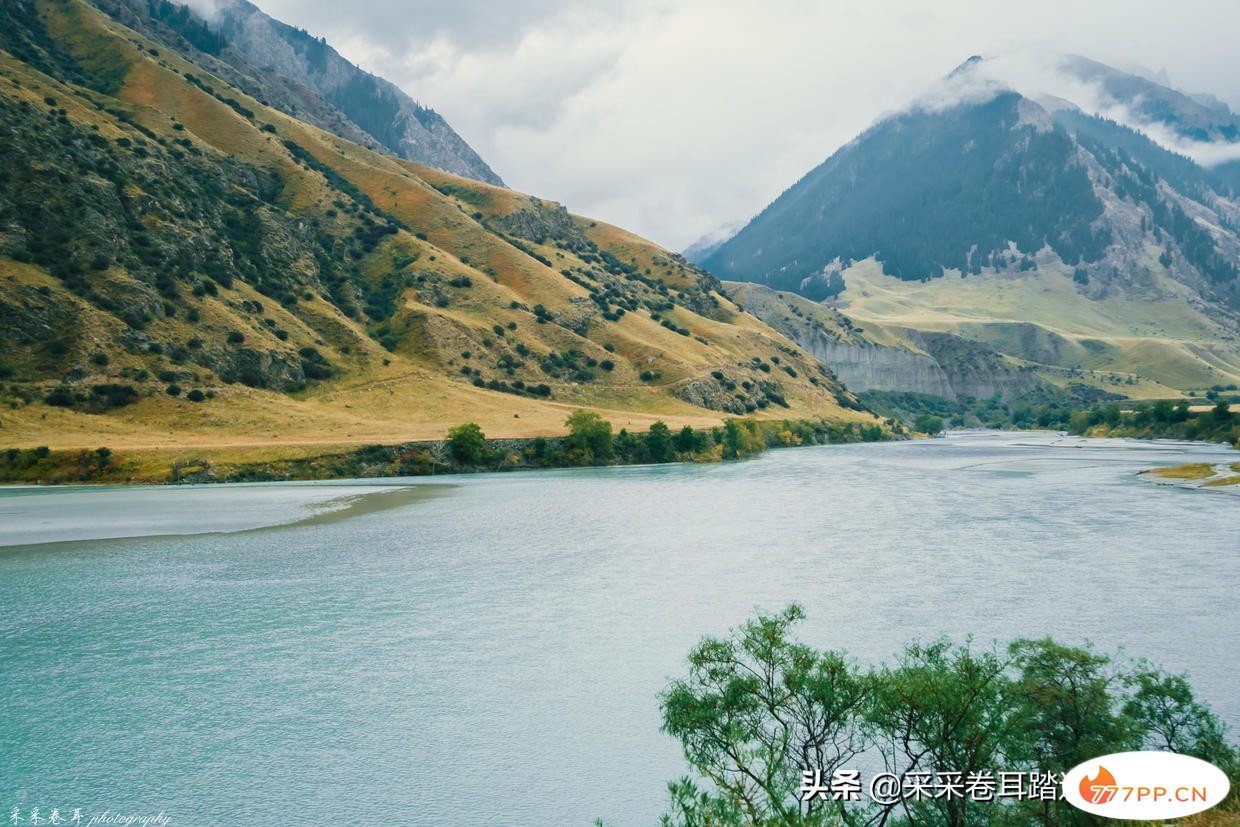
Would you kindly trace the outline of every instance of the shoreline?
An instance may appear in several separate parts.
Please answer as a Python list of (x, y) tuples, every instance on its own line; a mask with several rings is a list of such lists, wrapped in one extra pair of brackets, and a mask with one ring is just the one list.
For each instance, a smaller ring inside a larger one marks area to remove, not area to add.
[[(352, 481), (382, 485), (381, 480), (597, 467), (636, 467), (649, 465), (714, 463), (747, 458), (774, 448), (907, 440), (922, 436), (886, 427), (868, 431), (850, 422), (735, 419), (753, 431), (753, 440), (729, 455), (720, 450), (718, 443), (722, 427), (693, 431), (713, 441), (710, 451), (682, 452), (661, 461), (631, 454), (605, 462), (547, 461), (531, 457), (530, 452), (541, 445), (552, 451), (562, 450), (569, 436), (486, 439), (487, 461), (469, 465), (456, 462), (449, 453), (448, 440), (421, 440), (390, 444), (260, 444), (203, 449), (168, 447), (149, 449), (0, 449), (0, 491), (43, 490), (70, 486), (140, 488), (149, 487), (227, 485), (270, 482), (338, 483)], [(1146, 469), (1136, 475), (1144, 481), (1163, 486), (1240, 493), (1240, 463), (1221, 462), (1207, 479), (1179, 477), (1164, 466)], [(1123, 436), (1095, 431), (1079, 434), (1059, 429), (963, 428), (943, 431), (938, 438), (967, 433), (1047, 434), (1089, 440), (1124, 439), (1154, 445), (1160, 442), (1237, 450), (1226, 442), (1143, 436)], [(40, 454), (49, 477), (19, 476), (11, 472), (13, 454)], [(650, 434), (629, 434), (622, 428), (615, 440), (647, 439)]]
[(623, 429), (613, 435), (605, 419), (606, 431), (588, 437), (574, 436), (484, 439), (473, 461), (461, 461), (450, 439), (409, 441), (395, 444), (274, 446), (208, 449), (180, 448), (145, 450), (18, 448), (0, 449), (0, 489), (23, 487), (43, 489), (69, 485), (126, 487), (270, 482), (363, 480), (586, 467), (609, 467), (680, 463), (712, 463), (746, 458), (776, 447), (890, 441), (910, 438), (906, 430), (891, 425), (804, 419), (764, 420), (727, 419), (722, 426), (696, 430), (687, 425), (676, 433), (665, 427), (656, 438), (653, 431), (632, 434)]
[[(467, 483), (460, 476), (484, 476), (506, 472), (483, 467), (467, 471), (417, 477), (378, 477), (319, 480), (289, 479), (233, 482), (129, 485), (108, 483), (49, 486), (22, 484), (0, 487), (0, 513), (19, 514), (35, 524), (20, 531), (0, 532), (0, 553), (27, 548), (43, 548), (82, 543), (107, 544), (138, 539), (147, 540), (196, 536), (247, 534), (335, 523), (362, 515), (385, 511), (411, 502), (446, 496)], [(1201, 488), (1240, 495), (1240, 464), (1207, 450), (1209, 443), (1174, 440), (1161, 447), (1126, 438), (1091, 438), (1050, 430), (961, 429), (944, 434), (945, 438), (991, 437), (1013, 448), (1029, 448), (1158, 451), (1178, 449), (1180, 464), (1129, 472), (1131, 479), (1180, 488)], [(568, 472), (653, 469), (663, 465), (694, 465), (691, 459), (672, 463), (634, 462), (621, 464), (514, 469)], [(57, 529), (57, 514), (69, 502), (96, 515)], [(135, 503), (151, 508), (158, 502), (157, 518), (135, 523), (127, 516)], [(1202, 482), (1234, 477), (1237, 483), (1220, 486), (1202, 486)], [(801, 446), (827, 447), (848, 444), (826, 442)], [(719, 462), (758, 457), (752, 454)], [(114, 507), (118, 500), (125, 500), (126, 508)]]

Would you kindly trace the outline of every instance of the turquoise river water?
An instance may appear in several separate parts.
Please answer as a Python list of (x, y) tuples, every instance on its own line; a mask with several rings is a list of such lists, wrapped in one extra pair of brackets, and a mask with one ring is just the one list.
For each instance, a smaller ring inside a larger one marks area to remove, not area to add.
[(597, 816), (616, 826), (653, 824), (665, 806), (665, 783), (686, 771), (675, 742), (659, 732), (657, 697), (696, 640), (796, 600), (809, 612), (801, 637), (816, 646), (845, 648), (864, 663), (889, 659), (908, 640), (945, 634), (984, 641), (1046, 635), (1128, 652), (1190, 675), (1197, 691), (1234, 727), (1240, 724), (1240, 496), (1157, 487), (1134, 476), (1150, 466), (1237, 458), (1220, 447), (966, 432), (938, 440), (774, 451), (754, 461), (717, 465), (642, 467), (336, 483), (152, 488), (0, 488), (0, 815), (31, 809), (166, 815), (170, 824), (588, 825)]

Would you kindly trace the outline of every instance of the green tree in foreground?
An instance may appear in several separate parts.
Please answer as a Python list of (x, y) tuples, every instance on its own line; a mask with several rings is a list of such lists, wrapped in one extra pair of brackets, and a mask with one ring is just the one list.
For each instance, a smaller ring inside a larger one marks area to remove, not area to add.
[[(1172, 750), (1212, 761), (1235, 779), (1240, 761), (1217, 717), (1195, 697), (1187, 681), (1144, 663), (1120, 663), (1089, 648), (1071, 648), (1049, 639), (1015, 641), (1005, 649), (956, 644), (944, 639), (908, 646), (892, 665), (865, 670), (840, 651), (818, 651), (794, 640), (790, 631), (805, 615), (795, 604), (777, 615), (755, 617), (724, 639), (706, 638), (689, 653), (689, 675), (670, 684), (661, 698), (663, 730), (677, 738), (698, 780), (688, 777), (670, 783), (671, 807), (662, 824), (691, 827), (853, 825), (1085, 825), (1096, 821), (1064, 802), (1005, 799), (986, 802), (951, 796), (881, 805), (862, 795), (858, 801), (799, 800), (803, 770), (821, 770), (825, 780), (836, 770), (859, 770), (875, 764), (904, 780), (916, 773), (1023, 771), (1061, 773), (1094, 756), (1133, 749)], [(1235, 811), (1235, 793), (1221, 806)]]
[(476, 465), (481, 461), (484, 455), (486, 443), (486, 437), (479, 425), (471, 422), (452, 427), (448, 432), (449, 447), (454, 458), (462, 465)]

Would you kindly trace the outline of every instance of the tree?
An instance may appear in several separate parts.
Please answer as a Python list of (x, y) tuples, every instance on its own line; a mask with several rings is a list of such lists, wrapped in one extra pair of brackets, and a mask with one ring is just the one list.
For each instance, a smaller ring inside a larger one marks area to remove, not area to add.
[(914, 426), (917, 431), (933, 436), (937, 435), (943, 431), (944, 425), (942, 418), (931, 414), (922, 414), (916, 418)]
[(629, 433), (626, 429), (622, 428), (615, 436), (613, 440), (613, 455), (623, 463), (637, 463), (646, 461), (646, 449), (645, 440)]
[(448, 440), (450, 449), (455, 459), (462, 465), (477, 465), (483, 457), (486, 444), (486, 437), (480, 426), (471, 422), (452, 427), (448, 432)]
[(794, 794), (806, 765), (822, 769), (825, 777), (856, 759), (865, 745), (860, 737), (861, 717), (873, 691), (873, 681), (839, 652), (818, 653), (791, 640), (788, 630), (805, 616), (802, 609), (794, 604), (780, 614), (750, 620), (727, 640), (706, 638), (689, 654), (690, 677), (673, 683), (662, 696), (663, 730), (681, 740), (688, 763), (714, 784), (717, 794), (703, 793), (687, 778), (673, 786), (674, 808), (705, 817), (695, 823), (818, 824), (842, 806), (839, 802), (798, 801)]
[(676, 436), (674, 446), (676, 451), (680, 453), (695, 453), (705, 449), (706, 445), (705, 434), (700, 434), (694, 430), (691, 426), (685, 425)]
[(673, 461), (675, 457), (675, 451), (671, 431), (665, 423), (658, 421), (651, 425), (645, 441), (645, 448), (648, 461), (655, 463), (664, 463)]
[(448, 441), (446, 440), (434, 440), (428, 443), (426, 453), (430, 463), (431, 474), (434, 475), (436, 468), (445, 465), (449, 450)]
[(720, 440), (722, 446), (724, 458), (737, 458), (759, 453), (765, 450), (765, 443), (757, 423), (750, 420), (729, 419), (725, 421)]
[[(1005, 749), (1020, 720), (1008, 703), (1007, 660), (994, 651), (974, 650), (970, 645), (956, 646), (944, 638), (925, 645), (909, 644), (896, 667), (878, 672), (874, 703), (868, 709), (867, 720), (884, 737), (877, 743), (887, 771), (903, 778), (914, 772), (962, 772), (964, 776), (1005, 764)], [(913, 823), (969, 824), (973, 802), (964, 796), (900, 802)]]
[(539, 466), (543, 466), (554, 464), (554, 457), (551, 445), (545, 437), (535, 437), (527, 446), (526, 453), (531, 462)]
[[(1143, 662), (1118, 664), (1103, 654), (1046, 640), (1018, 640), (1005, 649), (953, 643), (946, 639), (908, 645), (893, 665), (865, 671), (839, 651), (817, 651), (795, 640), (791, 629), (805, 617), (796, 604), (775, 615), (760, 615), (723, 638), (706, 638), (690, 651), (687, 676), (671, 683), (661, 697), (663, 730), (680, 740), (687, 763), (705, 784), (687, 776), (670, 784), (671, 802), (664, 826), (818, 827), (828, 825), (934, 824), (1087, 825), (1097, 821), (1058, 800), (973, 800), (969, 795), (909, 797), (887, 804), (863, 796), (851, 802), (801, 795), (805, 770), (820, 771), (824, 783), (838, 770), (860, 770), (875, 755), (905, 789), (919, 777), (934, 785), (950, 773), (966, 780), (971, 772), (1061, 773), (1092, 757), (1134, 749), (1172, 750), (1208, 760), (1233, 777), (1240, 767), (1240, 751), (1227, 740), (1225, 728), (1207, 706), (1196, 699), (1185, 677), (1166, 674)], [(1221, 807), (1229, 813), (1240, 807), (1235, 793)]]
[(1021, 640), (1010, 644), (1009, 651), (1020, 674), (1012, 688), (1012, 694), (1031, 733), (1025, 745), (1028, 751), (1025, 757), (1042, 766), (1069, 768), (1118, 744), (1135, 749), (1133, 730), (1113, 707), (1112, 694), (1116, 687), (1109, 671), (1110, 659), (1089, 649), (1066, 647), (1049, 638), (1037, 640)]
[[(1186, 678), (1181, 675), (1171, 675), (1142, 661), (1135, 671), (1124, 676), (1124, 680), (1133, 691), (1123, 708), (1124, 716), (1141, 723), (1142, 742), (1138, 746), (1144, 749), (1168, 751), (1196, 756), (1215, 764), (1233, 779), (1240, 775), (1240, 755), (1228, 744), (1225, 729), (1207, 707), (1197, 699)], [(1235, 802), (1237, 795), (1234, 786), (1228, 800)]]
[(740, 427), (735, 420), (730, 419), (725, 422), (721, 442), (723, 449), (723, 454), (725, 458), (735, 458), (741, 455), (743, 448), (743, 436)]
[(579, 409), (572, 412), (565, 421), (569, 433), (565, 441), (570, 461), (580, 464), (604, 464), (614, 457), (612, 425), (596, 413)]

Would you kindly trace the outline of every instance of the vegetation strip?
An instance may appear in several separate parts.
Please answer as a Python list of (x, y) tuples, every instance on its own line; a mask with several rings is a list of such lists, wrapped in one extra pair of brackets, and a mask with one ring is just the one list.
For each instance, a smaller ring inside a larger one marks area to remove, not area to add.
[(721, 426), (701, 430), (685, 426), (677, 432), (658, 421), (646, 433), (613, 432), (613, 425), (596, 413), (577, 409), (566, 419), (567, 436), (523, 439), (489, 439), (475, 422), (453, 426), (445, 440), (408, 442), (397, 445), (367, 445), (353, 450), (300, 457), (212, 462), (188, 449), (174, 451), (164, 466), (142, 466), (134, 459), (104, 447), (95, 450), (53, 451), (49, 447), (0, 451), (0, 482), (46, 484), (103, 483), (196, 483), (390, 477), (545, 468), (724, 461), (754, 456), (771, 447), (881, 441), (903, 437), (903, 432), (872, 423), (783, 420), (727, 419)]

